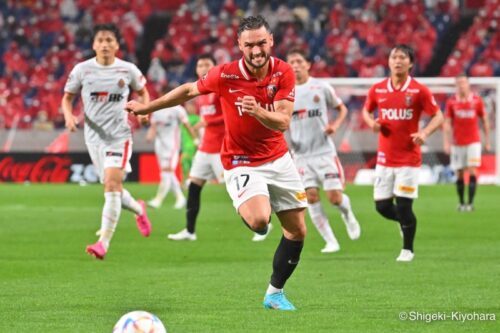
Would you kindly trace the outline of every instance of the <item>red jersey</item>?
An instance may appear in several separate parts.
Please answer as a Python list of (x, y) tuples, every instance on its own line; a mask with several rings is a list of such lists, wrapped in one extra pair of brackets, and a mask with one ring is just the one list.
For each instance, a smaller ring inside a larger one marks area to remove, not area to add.
[(224, 135), (224, 120), (221, 105), (219, 100), (215, 94), (200, 95), (196, 100), (196, 106), (199, 113), (205, 123), (205, 129), (202, 140), (198, 148), (200, 151), (211, 154), (216, 153), (220, 153), (222, 143)]
[(421, 155), (420, 146), (412, 141), (411, 134), (419, 131), (419, 121), (423, 112), (431, 116), (440, 110), (429, 89), (409, 76), (406, 81), (399, 90), (393, 87), (390, 77), (372, 86), (369, 91), (364, 107), (371, 113), (378, 109), (378, 117), (381, 128), (379, 135), (379, 146), (377, 154), (377, 164), (390, 167), (400, 167), (405, 166), (416, 167), (421, 165)]
[(259, 81), (251, 75), (242, 59), (214, 67), (201, 79), (197, 81), (198, 90), (203, 94), (213, 92), (217, 94), (221, 102), (225, 125), (225, 133), (221, 151), (222, 164), (226, 170), (241, 166), (257, 166), (277, 159), (285, 154), (288, 150), (283, 133), (277, 130), (272, 130), (266, 127), (255, 118), (243, 112), (237, 98), (245, 96), (254, 96), (256, 100), (264, 109), (274, 112), (273, 102), (285, 99), (294, 102), (294, 95), (295, 77), (290, 65), (279, 59), (270, 56), (268, 74), (263, 80)]
[(461, 99), (457, 96), (454, 96), (448, 99), (446, 105), (446, 117), (451, 119), (451, 123), (453, 128), (453, 141), (455, 145), (468, 145), (473, 143), (480, 142), (480, 136), (478, 122), (478, 118), (482, 118), (485, 114), (483, 101), (480, 96), (471, 93), (467, 99)]

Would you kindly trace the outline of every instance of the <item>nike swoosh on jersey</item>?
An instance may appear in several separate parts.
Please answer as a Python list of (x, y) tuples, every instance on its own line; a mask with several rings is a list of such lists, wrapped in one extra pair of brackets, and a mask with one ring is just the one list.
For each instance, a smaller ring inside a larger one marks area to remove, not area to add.
[(234, 93), (242, 91), (244, 89), (231, 89), (230, 87), (229, 92), (230, 93)]

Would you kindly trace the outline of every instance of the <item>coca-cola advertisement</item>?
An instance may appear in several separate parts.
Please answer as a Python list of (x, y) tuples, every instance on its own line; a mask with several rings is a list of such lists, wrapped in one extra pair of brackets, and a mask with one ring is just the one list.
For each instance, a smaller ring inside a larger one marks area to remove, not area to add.
[[(94, 183), (99, 182), (99, 178), (96, 173), (88, 153), (51, 154), (37, 153), (0, 153), (0, 182), (58, 183), (72, 182), (77, 183)], [(137, 160), (133, 155), (130, 161), (133, 171), (132, 173), (128, 174), (127, 179), (133, 181), (138, 181), (138, 165)]]

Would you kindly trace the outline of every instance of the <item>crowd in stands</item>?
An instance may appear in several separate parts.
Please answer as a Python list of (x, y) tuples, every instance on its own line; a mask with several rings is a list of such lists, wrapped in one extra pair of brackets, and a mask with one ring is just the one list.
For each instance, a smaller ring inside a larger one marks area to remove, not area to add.
[[(459, 18), (457, 0), (352, 0), (348, 1), (254, 0), (249, 1), (237, 0), (116, 0), (112, 1), (90, 0), (39, 0), (27, 1), (7, 0), (0, 3), (0, 128), (31, 128), (36, 124), (52, 123), (39, 128), (63, 128), (64, 122), (59, 106), (65, 81), (71, 69), (76, 63), (93, 56), (91, 45), (91, 29), (94, 24), (111, 22), (118, 25), (123, 35), (119, 57), (137, 63), (137, 41), (143, 36), (145, 23), (151, 15), (160, 12), (171, 13), (171, 19), (164, 36), (157, 40), (151, 51), (149, 63), (141, 68), (147, 74), (151, 96), (156, 97), (162, 87), (194, 79), (194, 65), (197, 54), (210, 52), (221, 63), (239, 57), (240, 53), (234, 40), (241, 16), (261, 14), (268, 19), (275, 38), (275, 55), (282, 58), (291, 46), (301, 46), (309, 50), (313, 64), (312, 75), (319, 77), (380, 77), (387, 74), (387, 53), (394, 43), (408, 43), (415, 47), (417, 54), (417, 64), (414, 75), (421, 73), (431, 61), (435, 47), (445, 33)], [(467, 69), (475, 75), (498, 74), (498, 8), (490, 8), (496, 0), (486, 0), (489, 5), (480, 11), (473, 26), (460, 41), (441, 74), (455, 73), (453, 68)], [(455, 60), (458, 64), (450, 65)]]

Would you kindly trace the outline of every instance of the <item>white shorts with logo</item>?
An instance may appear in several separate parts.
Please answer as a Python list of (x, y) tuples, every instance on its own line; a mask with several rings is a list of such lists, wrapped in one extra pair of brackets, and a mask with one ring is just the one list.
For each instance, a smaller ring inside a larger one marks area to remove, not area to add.
[(479, 167), (481, 164), (481, 142), (477, 142), (467, 145), (461, 145), (463, 146), (453, 145), (451, 147), (451, 157), (450, 155), (451, 163), (451, 168), (454, 170), (458, 170), (463, 169), (469, 167)]
[(374, 199), (379, 200), (388, 199), (396, 196), (414, 199), (418, 197), (418, 184), (420, 167), (386, 167), (377, 164), (375, 170)]
[(271, 162), (255, 167), (248, 167), (242, 166), (229, 170), (224, 170), (224, 176), (227, 190), (233, 202), (233, 205), (237, 211), (241, 204), (253, 197), (257, 195), (264, 195), (269, 197), (272, 209), (274, 212), (307, 207), (307, 202), (304, 188), (290, 154), (286, 153), (285, 155)]
[(319, 156), (301, 157), (297, 156), (295, 159), (295, 163), (300, 176), (305, 188), (319, 188), (322, 186), (325, 191), (336, 190), (343, 190), (345, 181), (343, 169), (338, 156), (335, 155), (331, 156)]
[(120, 141), (112, 143), (87, 143), (88, 151), (95, 168), (95, 170), (99, 177), (102, 184), (104, 181), (104, 170), (108, 168), (119, 168), (123, 170), (127, 173), (131, 172), (132, 170), (130, 163), (130, 159), (132, 154), (132, 143), (130, 139), (125, 141)]
[(221, 161), (220, 157), (220, 153), (208, 153), (200, 151), (196, 151), (190, 171), (190, 177), (202, 179), (207, 180), (216, 179), (220, 183), (224, 182), (224, 170)]
[(179, 156), (180, 152), (178, 147), (166, 147), (162, 145), (157, 141), (155, 141), (155, 154), (157, 158), (158, 163), (161, 169), (165, 169), (169, 168), (175, 170), (178, 164), (179, 160)]

